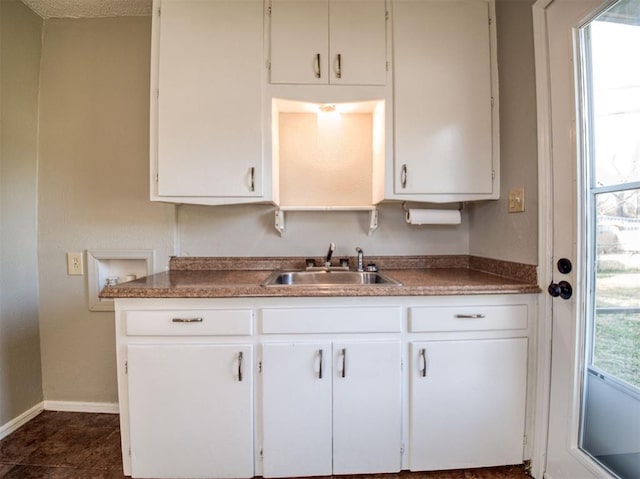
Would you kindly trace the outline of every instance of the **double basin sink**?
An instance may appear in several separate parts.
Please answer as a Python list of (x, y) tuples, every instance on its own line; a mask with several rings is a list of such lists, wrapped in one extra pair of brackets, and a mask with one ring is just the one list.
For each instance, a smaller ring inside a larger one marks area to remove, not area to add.
[(394, 285), (401, 286), (403, 284), (379, 272), (335, 270), (293, 271), (283, 271), (277, 270), (270, 275), (262, 284), (262, 286), (308, 286), (325, 287), (356, 286)]

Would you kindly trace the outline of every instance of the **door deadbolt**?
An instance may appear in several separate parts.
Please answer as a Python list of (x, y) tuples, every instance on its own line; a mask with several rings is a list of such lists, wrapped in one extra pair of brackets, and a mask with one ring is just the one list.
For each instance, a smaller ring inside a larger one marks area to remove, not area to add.
[(557, 267), (558, 271), (562, 274), (569, 274), (572, 270), (572, 262), (567, 258), (562, 258), (557, 261)]

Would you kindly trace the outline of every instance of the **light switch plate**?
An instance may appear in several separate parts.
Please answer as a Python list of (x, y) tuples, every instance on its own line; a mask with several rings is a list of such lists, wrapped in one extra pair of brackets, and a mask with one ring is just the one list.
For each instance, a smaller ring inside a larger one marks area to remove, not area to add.
[(525, 212), (524, 197), (524, 187), (519, 187), (510, 189), (508, 195), (508, 212), (512, 213)]
[(68, 252), (67, 255), (67, 269), (68, 275), (84, 275), (83, 260), (83, 252)]

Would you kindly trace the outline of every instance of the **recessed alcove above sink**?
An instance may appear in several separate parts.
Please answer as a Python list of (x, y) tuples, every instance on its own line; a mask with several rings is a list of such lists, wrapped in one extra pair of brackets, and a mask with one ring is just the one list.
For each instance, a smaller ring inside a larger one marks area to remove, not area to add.
[(315, 103), (278, 99), (273, 99), (273, 154), (279, 166), (279, 183), (280, 207), (355, 207), (370, 206), (376, 203), (373, 190), (374, 178), (384, 167), (385, 150), (384, 131), (385, 101), (378, 100), (349, 103)]
[(384, 173), (385, 159), (385, 100), (372, 100), (353, 102), (307, 102), (273, 98), (272, 103), (272, 139), (274, 164), (278, 165), (279, 208), (276, 212), (276, 229), (284, 235), (284, 211), (343, 211), (348, 210), (369, 212), (369, 235), (377, 228), (377, 211), (374, 205), (382, 200), (381, 188), (377, 188)]

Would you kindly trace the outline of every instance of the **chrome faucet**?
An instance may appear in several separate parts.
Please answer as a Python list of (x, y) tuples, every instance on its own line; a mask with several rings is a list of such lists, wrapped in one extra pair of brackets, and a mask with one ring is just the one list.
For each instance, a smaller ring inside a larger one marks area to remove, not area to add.
[(364, 264), (363, 251), (360, 247), (356, 247), (357, 255), (357, 265), (356, 269), (359, 273), (364, 271)]
[(331, 258), (336, 246), (335, 243), (331, 242), (329, 246), (329, 249), (327, 253), (325, 262), (325, 266), (328, 270), (331, 266)]

